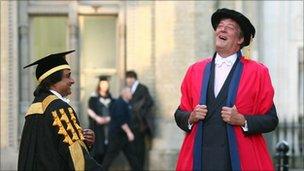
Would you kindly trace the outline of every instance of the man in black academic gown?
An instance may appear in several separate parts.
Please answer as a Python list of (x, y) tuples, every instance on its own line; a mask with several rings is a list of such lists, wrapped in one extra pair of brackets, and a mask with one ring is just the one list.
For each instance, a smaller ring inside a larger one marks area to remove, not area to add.
[(37, 64), (36, 73), (36, 77), (39, 83), (34, 93), (35, 98), (33, 102), (30, 106), (25, 116), (26, 121), (23, 129), (19, 153), (18, 166), (18, 170), (101, 170), (101, 166), (92, 158), (89, 156), (88, 149), (93, 145), (95, 138), (94, 131), (87, 129), (82, 129), (79, 124), (76, 113), (73, 108), (69, 105), (69, 100), (65, 98), (71, 93), (71, 85), (75, 83), (71, 76), (71, 72), (70, 67), (64, 56), (74, 51), (68, 51), (49, 55), (23, 68), (26, 68)]
[(152, 114), (151, 109), (153, 105), (153, 101), (147, 87), (139, 82), (137, 79), (137, 75), (136, 72), (132, 71), (127, 71), (126, 74), (126, 82), (127, 86), (131, 88), (132, 96), (130, 103), (132, 107), (132, 123), (131, 128), (134, 133), (135, 137), (134, 144), (136, 147), (136, 151), (138, 159), (140, 162), (141, 167), (144, 168), (145, 158), (146, 147), (146, 143), (145, 138), (148, 137), (148, 140), (151, 140), (153, 134), (154, 124), (154, 119)]

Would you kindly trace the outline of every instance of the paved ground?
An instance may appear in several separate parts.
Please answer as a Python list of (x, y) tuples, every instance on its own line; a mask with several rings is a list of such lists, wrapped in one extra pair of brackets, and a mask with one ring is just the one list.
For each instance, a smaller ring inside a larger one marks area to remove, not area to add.
[[(18, 153), (16, 150), (9, 148), (5, 148), (7, 149), (1, 149), (0, 154), (1, 152), (1, 159), (0, 170), (3, 171), (12, 171), (17, 170), (17, 165)], [(122, 170), (128, 170), (129, 167), (128, 166), (127, 162), (121, 154), (120, 157), (116, 158), (118, 159), (114, 161), (113, 165), (119, 166), (117, 165), (122, 165), (122, 163), (124, 163), (124, 167), (112, 167), (112, 169), (117, 170), (117, 169)], [(304, 168), (300, 169), (289, 169), (289, 171), (304, 171)]]

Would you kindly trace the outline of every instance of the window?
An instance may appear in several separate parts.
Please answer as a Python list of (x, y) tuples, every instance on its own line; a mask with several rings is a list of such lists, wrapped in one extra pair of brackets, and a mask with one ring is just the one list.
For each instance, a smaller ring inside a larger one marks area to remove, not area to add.
[(31, 17), (30, 31), (31, 45), (31, 57), (32, 61), (45, 56), (46, 55), (51, 53), (63, 51), (68, 50), (67, 47), (67, 17), (63, 16), (35, 16)]
[(79, 20), (80, 20), (80, 31), (81, 45), (81, 57), (83, 57), (83, 61), (86, 63), (82, 63), (82, 67), (93, 69), (116, 69), (116, 16), (80, 16)]
[[(30, 47), (29, 45), (30, 51), (30, 62), (34, 61), (40, 58), (44, 57), (49, 54), (68, 50), (67, 47), (67, 38), (68, 34), (67, 17), (65, 16), (32, 16), (30, 19)], [(30, 77), (33, 81), (30, 83), (31, 91), (33, 92), (37, 84), (38, 83), (34, 77)], [(33, 76), (35, 72), (34, 68), (30, 68)]]
[(98, 82), (98, 76), (102, 75), (106, 75), (110, 76), (110, 91), (113, 96), (116, 97), (118, 96), (119, 82), (118, 69), (120, 69), (119, 65), (117, 45), (117, 15), (79, 15), (80, 56), (80, 82), (81, 90), (80, 94), (81, 106), (81, 112), (80, 119), (86, 123), (87, 117), (86, 110), (87, 112), (87, 104), (89, 98), (95, 90)]

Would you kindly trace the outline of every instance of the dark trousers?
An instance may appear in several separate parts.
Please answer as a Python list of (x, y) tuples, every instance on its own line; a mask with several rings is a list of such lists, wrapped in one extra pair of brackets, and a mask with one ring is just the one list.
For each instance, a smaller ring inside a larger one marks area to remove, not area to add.
[(91, 154), (96, 161), (100, 164), (102, 164), (104, 158), (106, 153), (107, 147), (108, 149), (108, 145), (104, 145), (104, 150), (105, 152), (101, 153), (94, 152), (96, 153), (93, 152), (92, 154)]
[(126, 134), (124, 132), (120, 132), (116, 134), (111, 136), (110, 135), (109, 144), (109, 145), (105, 156), (103, 162), (103, 167), (105, 171), (107, 171), (114, 160), (119, 154), (120, 151), (122, 151), (127, 159), (130, 165), (132, 170), (136, 171), (140, 171), (143, 170), (140, 166), (138, 159), (136, 156), (134, 144), (128, 141)]
[(141, 132), (138, 130), (133, 130), (135, 138), (133, 143), (136, 148), (135, 150), (136, 156), (137, 157), (141, 168), (144, 168), (145, 164), (145, 154), (146, 150), (145, 141), (145, 134)]

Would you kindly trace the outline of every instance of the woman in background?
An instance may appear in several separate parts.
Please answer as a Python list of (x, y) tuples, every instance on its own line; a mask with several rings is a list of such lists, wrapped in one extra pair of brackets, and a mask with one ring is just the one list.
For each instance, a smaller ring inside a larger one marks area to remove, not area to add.
[(104, 156), (106, 152), (108, 141), (108, 124), (110, 121), (109, 110), (112, 100), (113, 100), (109, 91), (109, 83), (108, 76), (100, 76), (96, 91), (90, 98), (88, 104), (89, 125), (89, 126), (95, 133), (95, 143), (91, 152), (92, 156), (94, 157), (97, 162), (102, 163)]

